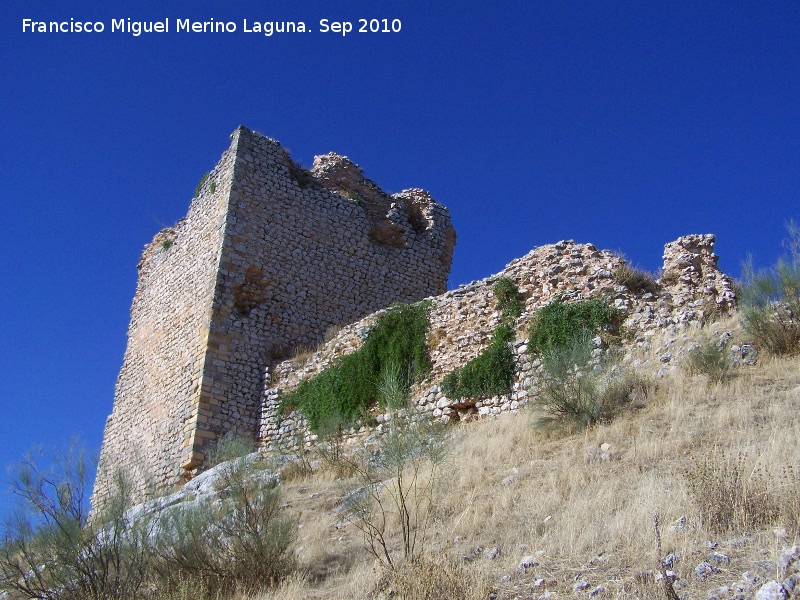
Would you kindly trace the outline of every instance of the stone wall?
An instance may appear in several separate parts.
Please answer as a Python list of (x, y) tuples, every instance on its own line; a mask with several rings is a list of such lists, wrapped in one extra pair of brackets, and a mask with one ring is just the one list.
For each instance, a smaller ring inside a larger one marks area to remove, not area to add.
[[(536, 248), (495, 275), (445, 292), (456, 237), (447, 210), (417, 188), (389, 196), (346, 157), (332, 154), (317, 157), (309, 171), (296, 164), (278, 142), (240, 127), (231, 136), (232, 142), (191, 203), (187, 216), (174, 226), (158, 233), (142, 254), (123, 364), (116, 386), (113, 411), (106, 425), (93, 505), (102, 503), (109, 475), (118, 468), (134, 477), (136, 499), (183, 483), (201, 470), (210, 444), (229, 431), (256, 438), (264, 451), (308, 444), (314, 439), (297, 413), (278, 419), (277, 408), (281, 396), (358, 346), (382, 309), (392, 303), (431, 299), (429, 341), (432, 364), (431, 376), (413, 388), (414, 415), (446, 421), (469, 420), (516, 410), (537, 397), (540, 362), (528, 352), (524, 334), (534, 313), (558, 296), (568, 302), (603, 297), (621, 311), (629, 361), (660, 374), (674, 367), (672, 349), (682, 330), (735, 308), (733, 284), (717, 267), (713, 235), (687, 235), (665, 246), (663, 271), (658, 285), (622, 284), (619, 275), (623, 258), (591, 245), (565, 241)], [(516, 323), (515, 380), (510, 393), (490, 398), (448, 399), (438, 388), (445, 375), (480, 354), (501, 320), (492, 287), (501, 276), (515, 280), (525, 306)], [(355, 441), (380, 432), (389, 415), (375, 414), (375, 428), (351, 432)], [(654, 354), (654, 360), (631, 359), (636, 348)], [(297, 351), (319, 345), (316, 352)]]
[(418, 188), (390, 196), (365, 177), (356, 164), (335, 153), (316, 158), (312, 170), (301, 169), (278, 142), (241, 127), (231, 135), (232, 143), (190, 206), (189, 214), (174, 227), (160, 232), (143, 253), (128, 334), (128, 344), (116, 388), (113, 412), (106, 425), (94, 503), (101, 502), (107, 484), (103, 475), (119, 468), (135, 476), (138, 497), (146, 494), (147, 481), (159, 489), (172, 488), (201, 469), (209, 443), (230, 431), (258, 437), (265, 376), (271, 363), (293, 352), (296, 347), (318, 343), (331, 327), (345, 325), (394, 302), (410, 302), (445, 291), (456, 237), (447, 210)]
[[(637, 367), (652, 368), (654, 376), (662, 375), (669, 367), (669, 348), (678, 338), (667, 335), (663, 347), (651, 342), (662, 334), (678, 335), (682, 329), (700, 325), (710, 318), (732, 311), (736, 305), (731, 279), (718, 270), (713, 235), (689, 235), (666, 245), (661, 280), (646, 286), (620, 284), (619, 270), (624, 260), (610, 251), (597, 249), (594, 245), (565, 241), (536, 248), (525, 256), (511, 262), (502, 272), (451, 291), (432, 299), (428, 340), (432, 365), (431, 377), (412, 389), (414, 411), (426, 417), (444, 421), (473, 419), (515, 410), (537, 397), (540, 362), (528, 352), (525, 336), (531, 318), (537, 310), (559, 296), (569, 303), (598, 297), (606, 299), (622, 313), (628, 362), (636, 351), (643, 350), (655, 355), (652, 362), (639, 360)], [(447, 399), (439, 388), (442, 378), (456, 368), (462, 366), (485, 349), (501, 319), (492, 285), (501, 277), (511, 278), (517, 285), (524, 302), (524, 312), (516, 321), (517, 340), (513, 343), (516, 365), (515, 380), (510, 394), (487, 398)], [(300, 415), (295, 413), (279, 418), (276, 412), (281, 395), (293, 390), (299, 382), (320, 372), (338, 356), (354, 351), (361, 345), (363, 335), (377, 315), (371, 316), (346, 328), (317, 352), (303, 361), (291, 360), (276, 365), (266, 386), (261, 417), (260, 437), (262, 450), (267, 453), (277, 448), (296, 448), (301, 440), (309, 444), (314, 439)], [(364, 428), (349, 433), (357, 438), (363, 438), (375, 432)], [(378, 432), (389, 415), (376, 415)]]
[(92, 501), (94, 506), (101, 501), (106, 488), (106, 478), (119, 469), (128, 474), (137, 482), (137, 493), (143, 493), (148, 484), (161, 489), (176, 484), (180, 475), (178, 461), (187, 438), (186, 426), (201, 393), (218, 264), (224, 232), (227, 197), (231, 183), (235, 153), (233, 147), (225, 153), (198, 196), (192, 202), (187, 215), (176, 226), (160, 231), (145, 249), (139, 262), (137, 290), (132, 303), (127, 346), (116, 385), (113, 412), (106, 421), (97, 480)]

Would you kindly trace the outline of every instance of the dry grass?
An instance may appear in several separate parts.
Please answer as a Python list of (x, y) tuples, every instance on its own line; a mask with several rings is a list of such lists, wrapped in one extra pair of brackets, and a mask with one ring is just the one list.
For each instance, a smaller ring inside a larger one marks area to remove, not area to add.
[[(751, 514), (749, 525), (786, 527), (795, 536), (798, 532), (797, 511), (790, 505), (796, 496), (796, 469), (800, 462), (800, 449), (796, 443), (800, 429), (796, 406), (800, 376), (798, 361), (775, 361), (738, 377), (732, 384), (698, 388), (692, 380), (677, 378), (660, 387), (649, 407), (640, 413), (565, 439), (549, 440), (533, 433), (527, 415), (472, 426), (475, 432), (465, 436), (456, 454), (462, 458), (439, 505), (442, 524), (454, 524), (441, 536), (461, 537), (470, 545), (501, 546), (506, 553), (505, 569), (511, 570), (524, 553), (541, 552), (542, 573), (565, 573), (566, 564), (577, 570), (597, 562), (593, 569), (632, 576), (636, 569), (654, 569), (653, 536), (649, 526), (654, 512), (660, 511), (667, 525), (685, 515), (689, 525), (687, 532), (666, 531), (663, 536), (666, 550), (688, 555), (721, 532), (705, 529), (703, 515), (710, 508), (690, 494), (684, 472), (697, 468), (697, 460), (705, 461), (711, 448), (729, 457), (742, 453), (759, 459), (744, 467), (744, 477), (761, 491), (754, 507), (770, 514)], [(724, 478), (731, 463), (728, 458), (705, 464)], [(603, 442), (611, 445), (610, 460), (588, 459)], [(742, 534), (742, 530), (726, 529), (727, 536)], [(682, 564), (686, 577), (695, 564)], [(776, 502), (784, 505), (776, 514), (773, 506)]]
[(333, 340), (344, 328), (340, 325), (333, 325), (327, 328), (324, 338), (316, 344), (306, 345), (299, 345), (295, 347), (292, 352), (292, 361), (298, 365), (304, 365), (313, 355), (326, 349), (327, 344)]
[(481, 600), (486, 598), (489, 590), (487, 582), (478, 572), (440, 555), (436, 556), (424, 555), (413, 561), (405, 564), (395, 572), (389, 573), (379, 582), (377, 587), (404, 600), (440, 600), (444, 598), (457, 598), (461, 600)]
[[(428, 564), (409, 578), (421, 585), (446, 575), (463, 555), (472, 559), (464, 566), (478, 577), (470, 591), (489, 582), (499, 598), (538, 598), (546, 589), (569, 598), (577, 576), (606, 587), (606, 598), (662, 598), (663, 592), (652, 576), (657, 569), (652, 521), (654, 512), (661, 513), (663, 553), (677, 553), (676, 573), (689, 582), (690, 597), (704, 597), (708, 590), (735, 582), (757, 561), (775, 560), (782, 547), (796, 543), (800, 534), (800, 440), (800, 358), (764, 360), (721, 382), (706, 381), (681, 370), (659, 382), (642, 407), (628, 412), (613, 422), (571, 434), (536, 429), (534, 411), (454, 427), (452, 456), (436, 491), (434, 518), (425, 547), (438, 556), (435, 570)], [(298, 479), (286, 485), (286, 498), (301, 527), (297, 558), (305, 569), (305, 577), (293, 581), (291, 592), (254, 598), (367, 598), (387, 589), (385, 574), (373, 565), (355, 528), (338, 523), (331, 511), (354, 482), (327, 473)], [(743, 483), (742, 490), (755, 490), (755, 503), (745, 504), (744, 517), (713, 521), (709, 516), (725, 504), (727, 496), (699, 490), (698, 485), (730, 482), (731, 476)], [(705, 544), (710, 540), (720, 542), (720, 549), (731, 557), (731, 564), (704, 582), (694, 577), (693, 569), (710, 552)], [(516, 569), (520, 559), (533, 555), (537, 564), (522, 573)], [(398, 598), (430, 597), (403, 590), (395, 586)], [(442, 598), (461, 598), (464, 591), (443, 593)], [(669, 528), (683, 516), (686, 529)], [(748, 541), (743, 547), (727, 542), (736, 538)], [(493, 548), (500, 550), (493, 561), (486, 557)]]
[(612, 272), (613, 280), (619, 285), (624, 285), (630, 290), (637, 293), (649, 293), (658, 294), (661, 289), (654, 275), (644, 270), (634, 266), (621, 257), (622, 261), (616, 266)]

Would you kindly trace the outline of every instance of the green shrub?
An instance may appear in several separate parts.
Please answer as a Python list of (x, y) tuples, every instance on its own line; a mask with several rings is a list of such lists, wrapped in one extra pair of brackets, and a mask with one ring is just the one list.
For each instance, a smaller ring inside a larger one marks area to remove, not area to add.
[(505, 393), (509, 391), (513, 382), (514, 370), (514, 356), (509, 344), (513, 339), (513, 328), (507, 324), (502, 324), (495, 331), (488, 347), (479, 355), (460, 368), (448, 374), (442, 382), (442, 391), (449, 398), (453, 399), (457, 398), (490, 396)]
[(202, 176), (197, 185), (195, 189), (194, 194), (195, 197), (199, 196), (201, 190), (203, 185), (208, 179), (211, 173), (207, 172)]
[(360, 416), (367, 407), (381, 398), (378, 389), (381, 372), (386, 365), (395, 365), (402, 375), (402, 385), (407, 389), (412, 383), (421, 379), (430, 371), (430, 360), (426, 342), (429, 303), (418, 303), (411, 305), (397, 305), (379, 317), (361, 348), (353, 353), (339, 358), (329, 367), (314, 377), (301, 382), (294, 392), (281, 399), (281, 412), (295, 407), (303, 414), (314, 432), (319, 432), (324, 424), (333, 422), (350, 423)]
[(97, 510), (90, 523), (86, 494), (95, 470), (79, 446), (74, 443), (68, 450), (57, 454), (50, 467), (41, 467), (41, 455), (32, 453), (17, 465), (12, 474), (11, 490), (20, 502), (14, 516), (4, 523), (0, 545), (0, 596), (5, 597), (4, 592), (12, 592), (10, 597), (43, 598), (50, 600), (139, 600), (151, 572), (152, 558), (149, 538), (153, 521), (143, 517), (134, 522), (125, 514), (131, 499), (131, 483), (121, 474), (108, 478), (109, 489), (101, 510)]
[(637, 376), (622, 370), (609, 360), (592, 365), (593, 346), (592, 335), (587, 329), (563, 346), (550, 347), (542, 354), (543, 372), (539, 397), (539, 406), (545, 411), (545, 417), (540, 421), (544, 424), (565, 422), (582, 427), (611, 421), (622, 407), (628, 404), (636, 391), (646, 393), (647, 383)]
[(719, 382), (725, 379), (729, 372), (732, 366), (730, 347), (729, 343), (715, 343), (711, 340), (700, 345), (689, 352), (689, 366), (691, 371), (696, 374), (702, 374), (708, 376), (712, 381)]
[(222, 470), (220, 488), (226, 491), (215, 500), (199, 501), (177, 510), (171, 510), (160, 518), (156, 543), (158, 582), (162, 591), (171, 592), (186, 588), (186, 583), (214, 598), (226, 597), (235, 591), (252, 592), (277, 583), (294, 569), (294, 559), (291, 550), (296, 530), (294, 523), (283, 516), (280, 501), (280, 489), (274, 481), (268, 483), (262, 478), (249, 472), (243, 461), (235, 461)]
[(150, 600), (170, 598), (222, 599), (236, 590), (245, 593), (274, 584), (294, 569), (292, 547), (296, 530), (294, 524), (283, 516), (276, 480), (240, 460), (221, 467), (219, 489), (225, 491), (212, 498), (158, 508), (150, 502), (151, 510), (128, 511), (133, 499), (131, 482), (123, 473), (99, 474), (107, 491), (100, 506), (95, 507), (89, 520), (86, 494), (96, 471), (80, 447), (74, 444), (68, 450), (57, 454), (50, 468), (41, 467), (41, 457), (30, 454), (13, 470), (11, 490), (20, 499), (18, 510), (4, 522), (0, 539), (0, 598), (37, 598), (49, 600)]
[[(347, 510), (346, 517), (363, 535), (367, 548), (385, 568), (395, 572), (402, 563), (419, 559), (425, 549), (427, 531), (434, 515), (434, 492), (440, 471), (448, 455), (449, 441), (442, 428), (434, 424), (414, 421), (397, 414), (389, 421), (388, 430), (377, 442), (377, 448), (366, 449), (360, 460), (353, 460), (353, 475), (360, 485), (346, 496), (343, 503)], [(407, 402), (407, 393), (403, 391), (403, 379), (396, 367), (391, 365), (382, 371), (379, 391), (387, 405), (402, 406)]]
[(615, 323), (618, 319), (617, 311), (599, 299), (595, 299), (568, 304), (558, 297), (536, 313), (529, 329), (529, 345), (531, 350), (543, 353), (553, 350), (567, 348), (572, 345), (575, 339), (594, 336), (600, 330), (607, 329)]
[(541, 406), (547, 415), (542, 422), (554, 422), (564, 420), (584, 426), (596, 423), (600, 418), (601, 408), (598, 401), (598, 391), (595, 379), (586, 373), (592, 350), (592, 339), (587, 331), (583, 331), (564, 344), (548, 346), (542, 354), (543, 372), (539, 400)]
[(742, 325), (756, 346), (764, 348), (774, 355), (787, 355), (797, 353), (800, 348), (800, 233), (795, 223), (791, 222), (787, 225), (790, 235), (788, 245), (792, 253), (790, 257), (781, 258), (773, 268), (756, 272), (749, 261), (744, 266), (744, 284), (741, 291), (740, 301)]
[(505, 320), (513, 321), (521, 315), (523, 311), (523, 307), (519, 295), (519, 290), (513, 279), (506, 277), (502, 277), (493, 285), (493, 291), (497, 301), (497, 306), (502, 312)]

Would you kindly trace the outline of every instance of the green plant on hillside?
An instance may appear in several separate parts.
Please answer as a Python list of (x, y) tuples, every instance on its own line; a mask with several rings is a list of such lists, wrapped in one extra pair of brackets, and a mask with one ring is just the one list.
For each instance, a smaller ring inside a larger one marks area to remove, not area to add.
[(508, 392), (512, 386), (515, 366), (513, 353), (508, 344), (513, 341), (513, 328), (507, 324), (502, 324), (495, 330), (489, 345), (483, 352), (463, 366), (448, 374), (442, 381), (442, 391), (449, 398), (453, 399), (458, 398), (491, 396)]
[(702, 374), (708, 376), (712, 381), (719, 382), (723, 381), (728, 375), (732, 365), (730, 346), (729, 342), (720, 342), (706, 341), (689, 352), (689, 366), (691, 371), (696, 374)]
[(619, 318), (616, 310), (598, 298), (574, 303), (565, 303), (561, 298), (557, 298), (541, 309), (537, 311), (529, 328), (529, 345), (531, 350), (543, 353), (554, 350), (570, 347), (577, 338), (583, 339), (609, 329)]
[(381, 372), (388, 365), (396, 365), (402, 375), (401, 382), (405, 389), (426, 375), (430, 370), (430, 360), (426, 342), (429, 303), (422, 303), (395, 306), (379, 317), (361, 348), (354, 353), (340, 357), (330, 366), (314, 377), (301, 382), (295, 391), (282, 399), (280, 407), (281, 412), (295, 408), (303, 414), (314, 432), (319, 432), (323, 424), (339, 419), (342, 424), (349, 424), (359, 417), (368, 406), (382, 398), (377, 390)]
[(168, 238), (162, 241), (162, 249), (166, 251), (174, 245), (174, 241), (172, 239)]
[(740, 301), (742, 325), (757, 346), (765, 348), (774, 355), (785, 355), (794, 354), (800, 351), (800, 228), (791, 220), (787, 225), (790, 237), (784, 244), (790, 249), (790, 256), (779, 259), (775, 266), (769, 269), (756, 271), (749, 259), (744, 266), (744, 284), (741, 291)]
[(296, 524), (283, 516), (280, 501), (280, 488), (273, 478), (266, 479), (248, 469), (246, 462), (234, 460), (222, 467), (221, 480), (218, 487), (226, 492), (215, 499), (195, 503), (180, 510), (172, 510), (160, 518), (156, 545), (158, 584), (161, 590), (171, 592), (186, 588), (187, 582), (194, 589), (218, 598), (237, 591), (254, 591), (274, 585), (293, 571), (295, 562), (291, 548), (295, 538)]
[(520, 299), (519, 290), (514, 280), (508, 277), (502, 277), (494, 284), (493, 289), (494, 294), (497, 300), (497, 306), (501, 311), (505, 320), (512, 321), (519, 317), (523, 311), (523, 306)]
[(548, 421), (565, 420), (583, 425), (591, 425), (599, 420), (601, 408), (597, 400), (598, 392), (594, 378), (586, 374), (587, 367), (591, 358), (593, 345), (587, 332), (572, 338), (569, 343), (556, 346), (551, 344), (542, 354), (542, 362), (544, 370), (541, 382), (540, 403), (548, 414)]
[[(432, 425), (414, 421), (394, 411), (388, 431), (380, 440), (377, 447), (364, 455), (363, 460), (354, 464), (354, 474), (361, 486), (346, 496), (345, 504), (350, 522), (363, 533), (368, 550), (387, 568), (395, 572), (401, 564), (416, 561), (425, 549), (425, 536), (432, 517), (434, 485), (447, 455), (447, 441), (440, 429)], [(408, 393), (402, 367), (388, 362), (380, 375), (378, 390), (384, 405), (399, 408), (408, 407)], [(401, 546), (399, 557), (391, 537), (400, 534)]]
[(340, 425), (334, 428), (327, 426), (323, 426), (318, 436), (317, 442), (314, 446), (314, 452), (322, 461), (323, 466), (338, 478), (349, 478), (353, 475), (354, 469), (352, 461), (347, 459), (345, 440), (345, 429)]
[(19, 594), (23, 597), (53, 600), (134, 600), (140, 598), (152, 566), (149, 539), (153, 521), (143, 517), (133, 522), (125, 512), (131, 501), (131, 487), (128, 479), (119, 473), (108, 479), (111, 487), (102, 507), (89, 522), (86, 492), (95, 472), (94, 467), (77, 444), (73, 443), (68, 450), (58, 453), (50, 468), (41, 467), (41, 453), (31, 453), (17, 465), (12, 475), (12, 491), (20, 501), (17, 513), (4, 524), (0, 546), (0, 592)]
[(563, 346), (550, 346), (541, 354), (543, 369), (538, 403), (546, 415), (540, 420), (540, 424), (556, 424), (565, 422), (580, 427), (592, 426), (598, 423), (611, 421), (621, 408), (628, 404), (636, 392), (646, 393), (646, 383), (636, 375), (624, 371), (611, 360), (593, 361), (594, 344), (590, 330), (584, 330)]

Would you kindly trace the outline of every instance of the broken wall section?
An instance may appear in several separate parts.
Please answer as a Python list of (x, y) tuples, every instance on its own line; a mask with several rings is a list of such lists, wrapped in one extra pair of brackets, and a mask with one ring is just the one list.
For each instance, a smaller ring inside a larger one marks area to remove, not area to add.
[[(716, 256), (713, 252), (715, 236), (708, 234), (685, 236), (665, 246), (662, 282), (652, 281), (647, 290), (619, 285), (616, 273), (625, 260), (611, 251), (598, 249), (593, 245), (564, 241), (536, 248), (525, 256), (511, 262), (500, 273), (433, 298), (428, 338), (432, 367), (430, 378), (412, 389), (413, 411), (423, 418), (447, 421), (481, 418), (517, 410), (537, 397), (541, 362), (528, 351), (526, 336), (529, 323), (535, 312), (558, 297), (569, 303), (601, 297), (620, 311), (625, 335), (623, 341), (627, 361), (635, 353), (653, 353), (651, 363), (641, 361), (636, 365), (657, 375), (676, 367), (663, 363), (663, 355), (688, 327), (700, 327), (706, 320), (736, 309), (732, 280), (718, 269)], [(502, 277), (511, 278), (518, 286), (525, 310), (516, 322), (517, 338), (513, 345), (516, 368), (513, 386), (508, 394), (485, 398), (449, 399), (438, 387), (446, 375), (474, 358), (487, 347), (494, 331), (502, 319), (493, 290), (494, 283)], [(314, 438), (297, 412), (281, 417), (276, 414), (281, 396), (293, 390), (302, 380), (317, 374), (339, 356), (355, 351), (377, 315), (371, 316), (348, 327), (306, 361), (284, 361), (276, 366), (265, 389), (260, 431), (261, 448), (264, 452), (297, 447), (299, 443), (311, 443)], [(377, 415), (376, 427), (350, 431), (353, 442), (379, 433), (389, 415)]]

